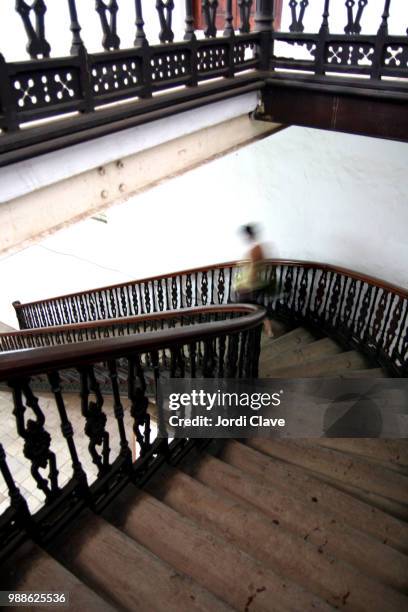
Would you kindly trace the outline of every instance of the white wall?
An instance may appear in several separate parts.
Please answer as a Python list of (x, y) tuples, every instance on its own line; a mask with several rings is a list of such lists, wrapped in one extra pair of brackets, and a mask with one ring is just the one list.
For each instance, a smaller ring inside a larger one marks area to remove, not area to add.
[(163, 183), (108, 210), (106, 225), (89, 219), (53, 235), (36, 245), (13, 255), (0, 258), (0, 273), (3, 288), (0, 306), (0, 320), (15, 326), (13, 311), (8, 305), (15, 299), (27, 301), (74, 291), (241, 257), (246, 249), (236, 228), (253, 220), (264, 226), (263, 240), (274, 243), (270, 254), (286, 258), (309, 259), (341, 265), (384, 278), (408, 288), (408, 242), (406, 236), (408, 224), (407, 179), (408, 144), (297, 127), (291, 127)]

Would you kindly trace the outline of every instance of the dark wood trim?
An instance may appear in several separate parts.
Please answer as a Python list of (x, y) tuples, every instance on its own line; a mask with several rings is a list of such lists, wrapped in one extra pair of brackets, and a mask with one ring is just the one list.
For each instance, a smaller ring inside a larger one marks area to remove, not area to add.
[(248, 314), (247, 304), (234, 304), (228, 305), (223, 305), (207, 306), (191, 308), (182, 308), (175, 310), (169, 310), (148, 314), (114, 318), (86, 322), (36, 328), (32, 328), (25, 330), (15, 330), (0, 333), (0, 340), (2, 337), (37, 336), (44, 334), (63, 333), (68, 331), (77, 332), (81, 330), (89, 330), (97, 328), (111, 328), (120, 325), (142, 324), (146, 322), (158, 321), (203, 314), (225, 314), (226, 309), (230, 313), (237, 313)]
[(125, 104), (109, 109), (86, 115), (77, 116), (40, 127), (8, 135), (2, 134), (0, 146), (0, 167), (60, 149), (143, 124), (234, 97), (253, 91), (260, 91), (264, 86), (263, 75), (255, 71), (249, 74), (223, 79), (219, 81), (190, 88), (130, 104)]
[(346, 91), (344, 85), (337, 83), (327, 84), (323, 87), (317, 83), (309, 82), (303, 85), (298, 81), (286, 82), (270, 79), (264, 93), (264, 113), (258, 114), (257, 118), (279, 123), (302, 126), (403, 141), (408, 141), (408, 94), (400, 91), (380, 91), (373, 88), (364, 88), (364, 83), (359, 82), (359, 87), (348, 87)]

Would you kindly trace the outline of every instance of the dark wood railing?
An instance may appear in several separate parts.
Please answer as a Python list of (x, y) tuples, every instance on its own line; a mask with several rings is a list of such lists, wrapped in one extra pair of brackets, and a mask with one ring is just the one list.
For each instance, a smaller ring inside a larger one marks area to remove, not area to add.
[[(408, 291), (378, 279), (346, 269), (321, 263), (284, 260), (269, 260), (264, 273), (271, 278), (276, 271), (279, 282), (277, 297), (265, 295), (263, 304), (273, 309), (276, 315), (319, 327), (327, 334), (335, 336), (347, 346), (358, 348), (399, 376), (406, 376), (408, 368)], [(21, 329), (44, 327), (51, 325), (68, 325), (89, 321), (163, 312), (185, 307), (194, 308), (207, 305), (230, 304), (237, 300), (233, 286), (240, 267), (239, 261), (179, 272), (26, 304), (14, 303)], [(0, 338), (0, 344), (6, 348), (11, 336), (3, 334)]]
[[(89, 53), (83, 38), (75, 0), (67, 0), (70, 18), (65, 27), (72, 32), (71, 56), (51, 57), (52, 50), (47, 39), (48, 25), (45, 0), (28, 5), (24, 0), (18, 0), (15, 4), (27, 37), (28, 61), (8, 62), (0, 54), (0, 166), (40, 154), (245, 92), (262, 89), (274, 79), (276, 84), (282, 79), (315, 78), (323, 91), (335, 80), (340, 87), (353, 87), (354, 95), (361, 95), (361, 89), (373, 88), (380, 94), (406, 100), (408, 69), (408, 38), (404, 26), (398, 36), (388, 34), (388, 19), (396, 2), (372, 0), (378, 12), (376, 31), (361, 35), (368, 0), (342, 2), (345, 21), (344, 34), (330, 32), (330, 0), (291, 1), (284, 6), (292, 14), (288, 33), (273, 29), (274, 0), (259, 0), (240, 3), (239, 18), (234, 23), (230, 0), (226, 0), (224, 29), (218, 31), (216, 26), (218, 3), (208, 0), (202, 2), (205, 25), (203, 37), (196, 34), (192, 0), (179, 1), (185, 8), (185, 30), (183, 40), (175, 43), (172, 22), (174, 3), (157, 2), (155, 8), (160, 44), (151, 45), (146, 37), (142, 10), (148, 6), (146, 2), (135, 0), (135, 35), (133, 48), (121, 49), (117, 28), (117, 14), (122, 2), (107, 3), (97, 0), (95, 18), (101, 27), (103, 52)], [(304, 23), (312, 4), (321, 8), (322, 22), (311, 32), (305, 32)], [(21, 130), (28, 123), (64, 116), (64, 121), (50, 121)], [(256, 7), (253, 33), (250, 18), (253, 3)], [(159, 92), (168, 92), (165, 96), (154, 96)], [(283, 57), (282, 45), (287, 47)]]
[[(265, 311), (261, 307), (246, 305), (227, 305), (190, 310), (67, 327), (20, 332), (21, 348), (40, 339), (51, 346), (30, 350), (8, 351), (0, 355), (0, 378), (12, 391), (9, 419), (13, 414), (29, 470), (17, 480), (9, 463), (7, 449), (0, 445), (0, 471), (6, 483), (11, 504), (0, 517), (0, 552), (6, 556), (27, 535), (44, 544), (86, 505), (98, 510), (105, 506), (128, 481), (141, 483), (167, 459), (183, 452), (188, 444), (187, 440), (176, 440), (168, 444), (159, 411), (157, 435), (152, 435), (151, 420), (152, 412), (157, 415), (156, 397), (159, 380), (168, 377), (205, 377), (252, 378), (257, 377), (261, 327)], [(43, 500), (42, 508), (33, 515), (21, 490), (21, 479), (26, 479), (30, 473)], [(63, 435), (58, 444), (66, 448), (66, 458), (72, 464), (72, 476), (62, 485), (59, 470), (62, 452), (53, 452), (58, 422)], [(70, 421), (72, 410), (82, 413), (83, 431), (75, 431)], [(80, 394), (71, 395), (66, 372), (76, 373)], [(89, 461), (84, 461), (82, 441), (85, 435), (88, 439), (87, 453), (97, 474), (93, 483)], [(32, 388), (40, 377), (48, 394), (37, 397)], [(136, 457), (131, 451), (134, 441), (137, 449)]]
[[(340, 75), (364, 76), (376, 81), (377, 86), (386, 89), (391, 85), (379, 82), (385, 77), (397, 79), (408, 77), (408, 40), (407, 36), (408, 14), (399, 16), (407, 22), (398, 36), (388, 34), (388, 22), (393, 5), (397, 8), (397, 3), (390, 0), (356, 0), (343, 2), (345, 20), (344, 33), (330, 33), (330, 9), (335, 3), (329, 0), (305, 2), (297, 0), (290, 2), (291, 22), (288, 32), (273, 32), (275, 47), (277, 42), (287, 43), (293, 50), (302, 49), (309, 58), (281, 57), (274, 52), (270, 68), (311, 72), (316, 75), (324, 75), (328, 72)], [(322, 19), (319, 30), (314, 33), (304, 31), (304, 21), (312, 6), (320, 5), (322, 10)], [(365, 13), (374, 5), (378, 15), (377, 31), (366, 34), (361, 34), (364, 24)]]

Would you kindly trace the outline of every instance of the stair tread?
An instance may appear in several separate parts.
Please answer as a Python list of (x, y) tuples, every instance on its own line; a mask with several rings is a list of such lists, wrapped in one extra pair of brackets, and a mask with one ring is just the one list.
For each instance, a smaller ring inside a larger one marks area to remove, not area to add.
[(286, 577), (298, 583), (307, 590), (315, 593), (336, 607), (343, 598), (348, 592), (348, 605), (369, 611), (373, 609), (378, 602), (377, 586), (375, 581), (367, 577), (318, 547), (288, 532), (253, 507), (237, 502), (231, 496), (221, 494), (179, 470), (170, 469), (165, 477), (150, 481), (148, 488), (149, 492), (178, 512), (196, 522), (203, 528), (221, 535), (228, 541), (277, 571), (282, 577)]
[(267, 376), (272, 378), (287, 377), (299, 378), (302, 377), (315, 377), (333, 375), (349, 370), (367, 368), (368, 364), (367, 359), (359, 352), (351, 350), (339, 354), (326, 356), (325, 358), (320, 358), (315, 360), (311, 360), (303, 364), (285, 367), (276, 367), (268, 369)]
[(323, 338), (307, 344), (301, 345), (297, 348), (284, 351), (276, 356), (267, 356), (264, 351), (261, 352), (260, 365), (261, 372), (273, 367), (287, 367), (302, 364), (311, 359), (316, 360), (324, 356), (337, 354), (344, 351), (337, 342), (329, 338)]
[(261, 478), (247, 475), (240, 470), (210, 455), (205, 455), (193, 466), (182, 466), (188, 473), (201, 482), (214, 489), (253, 506), (285, 529), (311, 543), (339, 559), (353, 566), (366, 575), (375, 578), (387, 585), (404, 589), (407, 581), (406, 568), (406, 556), (365, 534), (340, 522), (328, 512), (306, 504), (273, 486), (267, 485)]
[(60, 540), (52, 543), (53, 554), (78, 575), (82, 576), (91, 586), (101, 592), (107, 593), (117, 606), (130, 610), (161, 610), (172, 611), (187, 610), (205, 612), (210, 609), (219, 612), (228, 612), (229, 607), (195, 582), (188, 576), (179, 572), (104, 519), (87, 511)]
[(304, 327), (298, 327), (275, 338), (271, 339), (263, 345), (262, 352), (262, 359), (270, 359), (286, 351), (297, 348), (302, 345), (305, 345), (316, 340), (316, 336)]
[[(297, 439), (290, 440), (262, 440), (262, 451), (288, 462), (326, 474), (335, 479), (343, 481), (368, 492), (378, 494), (404, 504), (408, 504), (408, 477), (379, 466), (374, 466), (366, 459), (321, 446), (310, 441)], [(260, 444), (255, 440), (248, 440), (249, 445), (256, 447)]]
[(185, 572), (216, 595), (223, 598), (235, 609), (244, 610), (250, 600), (254, 610), (270, 610), (271, 599), (273, 595), (274, 610), (312, 609), (329, 610), (330, 606), (319, 598), (287, 579), (283, 579), (275, 572), (220, 536), (210, 532), (147, 493), (128, 488), (122, 496), (121, 509), (120, 513), (113, 513), (109, 516), (123, 531), (142, 545), (161, 557), (178, 571)]
[(276, 484), (285, 489), (295, 496), (306, 500), (310, 503), (316, 503), (329, 510), (356, 529), (363, 531), (397, 549), (408, 553), (408, 525), (397, 519), (348, 494), (341, 491), (321, 480), (317, 474), (313, 475), (302, 466), (287, 463), (262, 452), (262, 440), (257, 440), (257, 447), (247, 445), (237, 441), (228, 441), (220, 451), (220, 458), (241, 470), (261, 477), (272, 484)]
[(392, 466), (394, 465), (404, 467), (408, 467), (408, 440), (403, 439), (399, 440), (388, 439), (362, 438), (322, 438), (317, 440), (317, 444), (342, 451), (363, 456), (371, 459), (381, 459), (385, 462), (387, 462)]
[[(55, 592), (68, 594), (69, 606), (70, 610), (81, 612), (85, 610), (91, 612), (113, 612), (116, 608), (91, 589), (53, 557), (32, 542), (28, 541), (13, 554), (2, 566), (0, 576), (0, 584), (2, 589), (32, 592)], [(39, 610), (38, 606), (24, 606), (24, 609)]]

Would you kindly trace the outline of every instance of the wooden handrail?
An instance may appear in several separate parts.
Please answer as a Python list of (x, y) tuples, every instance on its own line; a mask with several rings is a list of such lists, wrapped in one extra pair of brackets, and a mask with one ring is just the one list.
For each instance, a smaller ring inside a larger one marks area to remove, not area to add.
[(190, 316), (191, 315), (225, 313), (226, 309), (230, 313), (247, 313), (248, 304), (234, 304), (227, 305), (220, 305), (191, 308), (186, 308), (164, 311), (148, 314), (97, 320), (93, 321), (45, 327), (33, 328), (0, 333), (0, 338), (7, 337), (35, 336), (45, 334), (61, 333), (71, 331), (73, 332), (98, 328), (111, 328), (117, 325), (124, 326), (130, 324), (142, 324), (148, 321), (156, 321)]
[[(139, 334), (126, 337), (87, 341), (64, 345), (7, 352), (0, 355), (0, 380), (20, 377), (65, 368), (78, 367), (82, 365), (124, 357), (134, 354), (188, 343), (197, 340), (205, 340), (219, 335), (235, 333), (251, 329), (261, 324), (265, 314), (265, 308), (248, 304), (237, 304), (208, 307), (200, 310), (207, 313), (226, 313), (241, 312), (244, 316), (222, 321), (215, 321), (208, 323), (199, 323), (189, 326), (151, 332), (143, 332)], [(148, 316), (148, 320), (171, 318), (175, 311)], [(199, 314), (196, 309), (184, 309), (183, 314)]]
[[(49, 301), (81, 296), (96, 292), (123, 288), (133, 284), (152, 282), (158, 280), (165, 278), (174, 278), (182, 275), (198, 273), (203, 271), (214, 270), (225, 268), (237, 267), (242, 261), (232, 261), (185, 269), (180, 271), (137, 279), (117, 284), (104, 286), (57, 296), (52, 296), (48, 298), (24, 303), (13, 303), (16, 311), (22, 308)], [(390, 291), (404, 297), (408, 297), (408, 289), (393, 284), (383, 279), (343, 267), (332, 264), (306, 260), (284, 259), (274, 259), (266, 259), (264, 263), (275, 265), (300, 266), (307, 268), (314, 268), (332, 272), (336, 272)]]

